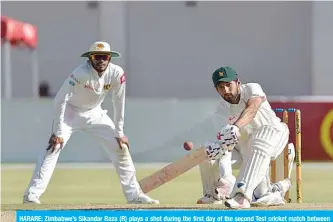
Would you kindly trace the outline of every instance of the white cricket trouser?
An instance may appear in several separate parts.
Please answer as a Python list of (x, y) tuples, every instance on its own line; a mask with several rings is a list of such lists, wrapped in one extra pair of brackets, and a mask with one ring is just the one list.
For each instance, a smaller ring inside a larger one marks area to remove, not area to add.
[(270, 183), (268, 173), (269, 175), (269, 167), (271, 159), (275, 159), (280, 154), (287, 143), (289, 138), (289, 130), (287, 125), (281, 122), (282, 126), (280, 129), (276, 129), (270, 126), (263, 126), (254, 132), (250, 139), (247, 147), (242, 149), (242, 152), (244, 160), (241, 167), (240, 172), (238, 177), (233, 191), (232, 196), (239, 192), (243, 193), (247, 199), (251, 200), (255, 190), (258, 187), (260, 191), (257, 195), (261, 195), (266, 192), (261, 186), (265, 185), (265, 189), (268, 189)]
[[(64, 123), (65, 122), (66, 126), (61, 136), (64, 140), (64, 147), (74, 132), (79, 131), (83, 131), (93, 135), (110, 156), (112, 162), (118, 174), (124, 195), (127, 200), (130, 201), (137, 197), (141, 191), (141, 189), (136, 178), (136, 171), (130, 154), (128, 149), (120, 149), (115, 137), (115, 127), (113, 122), (106, 113), (108, 112), (99, 107), (95, 109), (83, 113), (75, 111), (69, 106), (66, 107)], [(33, 176), (28, 187), (25, 192), (25, 195), (31, 195), (38, 198), (45, 192), (51, 178), (57, 162), (60, 152), (56, 151), (52, 154), (51, 151), (46, 152), (46, 146), (42, 150), (43, 154), (37, 163)]]

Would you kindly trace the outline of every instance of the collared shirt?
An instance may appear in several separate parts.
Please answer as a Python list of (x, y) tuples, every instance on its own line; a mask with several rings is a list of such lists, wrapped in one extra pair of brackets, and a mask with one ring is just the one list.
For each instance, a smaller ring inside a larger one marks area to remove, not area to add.
[(61, 135), (63, 129), (65, 109), (68, 104), (71, 108), (79, 112), (85, 112), (101, 106), (108, 92), (112, 90), (112, 98), (114, 113), (114, 120), (116, 131), (116, 136), (120, 137), (124, 136), (123, 127), (124, 123), (125, 103), (125, 94), (126, 88), (124, 71), (120, 66), (110, 63), (100, 78), (97, 72), (91, 65), (89, 61), (87, 61), (75, 68), (65, 81), (58, 93), (54, 101), (55, 109), (55, 118), (56, 128), (55, 135), (57, 136)]
[(238, 104), (231, 104), (222, 99), (215, 113), (215, 122), (214, 120), (215, 129), (221, 130), (222, 126), (228, 124), (233, 124), (239, 117), (245, 108), (247, 103), (251, 98), (262, 97), (263, 101), (253, 120), (249, 124), (245, 126), (240, 129), (241, 134), (247, 134), (242, 136), (246, 138), (251, 135), (253, 131), (265, 125), (269, 125), (277, 129), (281, 129), (282, 125), (281, 120), (272, 109), (267, 99), (266, 95), (263, 91), (261, 86), (257, 83), (248, 83), (246, 84), (241, 84), (240, 89), (240, 100)]

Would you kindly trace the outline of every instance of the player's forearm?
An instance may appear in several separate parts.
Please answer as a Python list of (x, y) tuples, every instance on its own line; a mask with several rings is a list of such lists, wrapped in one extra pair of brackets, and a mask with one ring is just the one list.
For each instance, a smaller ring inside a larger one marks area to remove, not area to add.
[(124, 136), (124, 132), (123, 128), (124, 124), (124, 111), (122, 110), (117, 110), (116, 108), (115, 113), (115, 125), (116, 137), (120, 137), (119, 138)]
[(54, 133), (56, 136), (60, 136), (62, 134), (64, 121), (64, 116), (67, 103), (67, 99), (63, 99), (65, 100), (56, 101), (55, 106), (55, 111), (54, 115), (55, 115), (54, 121), (55, 125), (55, 129)]
[(124, 124), (125, 108), (125, 93), (123, 92), (118, 93), (120, 94), (114, 95), (113, 103), (114, 111), (114, 116), (116, 135), (118, 137), (123, 137), (124, 135), (123, 128)]
[(54, 133), (56, 136), (60, 136), (62, 133), (63, 128), (64, 124), (64, 119), (67, 102), (72, 94), (72, 90), (71, 92), (70, 88), (66, 87), (63, 86), (58, 93), (54, 101), (54, 125), (55, 123)]
[(239, 117), (233, 125), (235, 125), (239, 128), (241, 128), (249, 124), (254, 118), (257, 112), (257, 109), (254, 107), (250, 106), (246, 108), (245, 108)]

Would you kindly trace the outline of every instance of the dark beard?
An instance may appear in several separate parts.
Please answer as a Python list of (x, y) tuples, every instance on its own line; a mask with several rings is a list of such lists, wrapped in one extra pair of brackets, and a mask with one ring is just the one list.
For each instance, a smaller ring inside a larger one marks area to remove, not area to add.
[(238, 95), (234, 97), (226, 99), (227, 98), (222, 97), (225, 101), (231, 104), (238, 104), (240, 99), (240, 93), (238, 93)]
[(105, 71), (106, 70), (106, 66), (104, 69), (97, 66), (98, 65), (92, 64), (93, 68), (99, 73), (101, 73)]

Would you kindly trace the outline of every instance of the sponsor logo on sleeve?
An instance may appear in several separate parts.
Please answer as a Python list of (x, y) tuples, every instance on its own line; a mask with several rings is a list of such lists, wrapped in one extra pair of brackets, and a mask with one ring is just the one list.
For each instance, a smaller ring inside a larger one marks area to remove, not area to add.
[(70, 76), (70, 79), (74, 81), (75, 83), (80, 84), (80, 82), (78, 78), (76, 78), (72, 73)]
[(69, 84), (73, 86), (75, 86), (75, 82), (71, 80), (69, 80)]

